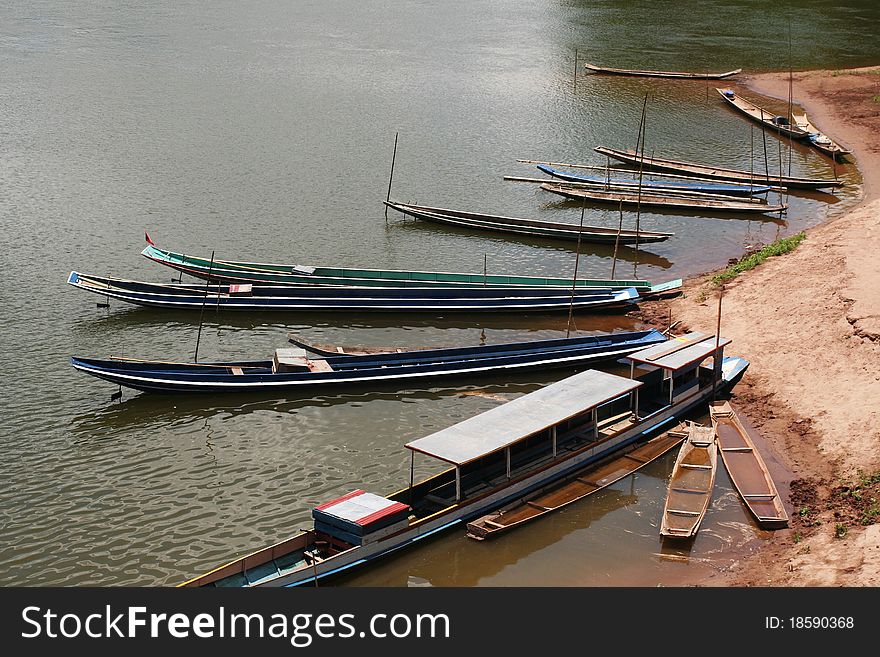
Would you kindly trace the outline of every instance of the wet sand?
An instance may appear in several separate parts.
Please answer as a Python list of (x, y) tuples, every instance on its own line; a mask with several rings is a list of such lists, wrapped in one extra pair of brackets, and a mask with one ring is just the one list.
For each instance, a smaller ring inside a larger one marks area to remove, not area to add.
[[(788, 529), (768, 533), (762, 547), (736, 565), (711, 575), (699, 583), (710, 586), (875, 586), (880, 584), (880, 525), (848, 522), (843, 538), (838, 534), (848, 517), (834, 489), (864, 473), (880, 472), (880, 258), (876, 257), (880, 240), (880, 67), (838, 71), (794, 72), (791, 96), (819, 129), (850, 148), (864, 180), (862, 201), (807, 232), (807, 239), (791, 254), (770, 259), (726, 284), (722, 301), (722, 334), (734, 340), (729, 353), (744, 355), (752, 364), (731, 399), (763, 436), (771, 459), (783, 463), (793, 479), (786, 504), (792, 519)], [(709, 274), (687, 282), (684, 297), (668, 302), (677, 331), (686, 328), (715, 333), (719, 292), (708, 284)], [(789, 98), (789, 73), (746, 75), (737, 81), (754, 92), (781, 99)], [(669, 308), (665, 305), (645, 310), (666, 321)]]

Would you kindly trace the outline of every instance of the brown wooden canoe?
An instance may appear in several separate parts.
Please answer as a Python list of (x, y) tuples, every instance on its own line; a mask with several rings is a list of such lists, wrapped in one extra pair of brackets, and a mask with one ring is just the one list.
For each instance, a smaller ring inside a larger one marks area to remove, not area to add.
[(712, 427), (690, 423), (687, 438), (682, 445), (671, 474), (660, 530), (662, 536), (672, 538), (691, 538), (696, 535), (711, 501), (717, 469), (717, 450), (714, 433)]
[(766, 109), (739, 95), (731, 89), (715, 88), (729, 105), (747, 117), (767, 128), (774, 130), (783, 135), (799, 140), (805, 140), (810, 136), (807, 132), (796, 124), (791, 122), (788, 117), (778, 115)]
[(684, 440), (687, 426), (680, 424), (674, 428), (644, 443), (625, 453), (616, 455), (599, 463), (591, 465), (559, 484), (537, 491), (502, 508), (469, 523), (467, 536), (476, 540), (488, 539), (582, 499), (613, 484), (657, 459)]
[(765, 463), (757, 449), (751, 433), (743, 424), (728, 402), (716, 402), (710, 406), (710, 414), (722, 459), (733, 483), (746, 505), (761, 527), (771, 529), (782, 528), (788, 526), (788, 516)]
[(741, 72), (741, 68), (725, 72), (704, 72), (706, 73), (694, 72), (660, 71), (648, 70), (637, 70), (602, 67), (587, 63), (584, 65), (586, 69), (598, 73), (629, 76), (654, 77), (684, 79), (724, 79), (735, 75)]

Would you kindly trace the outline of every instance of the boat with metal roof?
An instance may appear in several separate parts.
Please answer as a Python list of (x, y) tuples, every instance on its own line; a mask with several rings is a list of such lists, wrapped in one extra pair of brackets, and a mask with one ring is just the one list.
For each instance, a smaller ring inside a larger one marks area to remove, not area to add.
[[(442, 430), (407, 443), (411, 461), (409, 485), (384, 497), (358, 489), (313, 508), (313, 526), (185, 582), (180, 586), (293, 586), (314, 583), (359, 567), (468, 522), (597, 461), (673, 426), (681, 417), (737, 383), (749, 365), (743, 358), (722, 355), (730, 340), (694, 332), (630, 355), (630, 378), (590, 369), (546, 386)], [(419, 482), (414, 479), (416, 454), (446, 464), (448, 468)]]

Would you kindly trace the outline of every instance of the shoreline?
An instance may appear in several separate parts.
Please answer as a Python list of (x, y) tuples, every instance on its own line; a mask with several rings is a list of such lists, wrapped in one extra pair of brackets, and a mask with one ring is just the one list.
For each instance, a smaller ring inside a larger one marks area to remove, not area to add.
[[(879, 66), (839, 71), (802, 71), (791, 74), (792, 98), (821, 130), (850, 148), (863, 182), (861, 201), (806, 231), (807, 237), (794, 252), (770, 259), (728, 282), (723, 289), (721, 334), (733, 339), (734, 353), (744, 355), (752, 364), (731, 397), (734, 405), (761, 434), (763, 452), (791, 517), (789, 528), (762, 534), (761, 544), (738, 564), (695, 582), (702, 586), (880, 586), (880, 519), (874, 507), (859, 514), (847, 492), (862, 491), (854, 482), (880, 471), (880, 263), (870, 252), (870, 246), (880, 235), (880, 70)], [(719, 293), (709, 284), (713, 271), (686, 280), (683, 297), (655, 304), (645, 312), (644, 321), (671, 316), (677, 330), (693, 329), (714, 333)], [(752, 93), (788, 100), (790, 76), (787, 72), (744, 75), (736, 85)], [(874, 495), (880, 498), (880, 481), (863, 491)]]

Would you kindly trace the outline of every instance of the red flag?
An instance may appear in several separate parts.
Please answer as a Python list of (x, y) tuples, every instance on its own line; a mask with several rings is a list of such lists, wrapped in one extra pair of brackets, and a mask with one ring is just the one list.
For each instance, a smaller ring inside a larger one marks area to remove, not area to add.
[(145, 232), (145, 238), (147, 243), (154, 246), (154, 243), (145, 229), (144, 234)]

